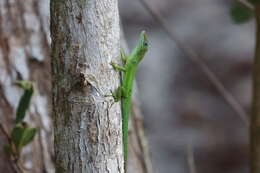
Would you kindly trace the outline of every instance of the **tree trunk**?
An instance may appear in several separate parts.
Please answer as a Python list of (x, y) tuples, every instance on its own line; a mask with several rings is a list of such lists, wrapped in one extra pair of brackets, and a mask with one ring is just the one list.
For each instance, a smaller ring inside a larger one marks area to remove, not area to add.
[(256, 39), (255, 56), (253, 74), (253, 96), (252, 109), (252, 113), (250, 129), (250, 147), (251, 161), (250, 163), (251, 173), (259, 173), (260, 171), (260, 120), (260, 5), (256, 5), (255, 11), (256, 19)]
[(66, 0), (62, 2), (59, 0), (51, 0), (51, 25), (52, 49), (53, 95), (54, 141), (56, 160), (56, 166), (57, 172), (76, 173), (81, 172), (83, 173), (96, 172), (104, 173), (109, 172), (123, 172), (122, 133), (121, 125), (120, 106), (118, 103), (113, 104), (113, 99), (105, 96), (108, 95), (119, 86), (119, 73), (114, 70), (109, 62), (119, 60), (120, 35), (118, 9), (116, 0), (111, 1), (81, 0), (76, 1), (72, 0)]
[(12, 1), (8, 0), (1, 0), (0, 5), (0, 124), (5, 128), (0, 131), (0, 172), (10, 173), (15, 172), (14, 168), (14, 164), (7, 155), (3, 154), (3, 146), (8, 142), (4, 134), (4, 130), (9, 136), (11, 130), (14, 125), (15, 111), (19, 100), (23, 92), (23, 90), (16, 86), (14, 82), (21, 79), (33, 81), (35, 90), (26, 119), (30, 126), (38, 128), (38, 132), (36, 137), (31, 144), (24, 149), (21, 155), (21, 166), (25, 172), (41, 173), (45, 172), (49, 173), (54, 172), (54, 168), (52, 160), (52, 128), (51, 121), (49, 117), (49, 105), (51, 89), (50, 84), (50, 60), (48, 55), (49, 47), (48, 34), (49, 36), (48, 21), (48, 14), (49, 8), (45, 0), (16, 0)]

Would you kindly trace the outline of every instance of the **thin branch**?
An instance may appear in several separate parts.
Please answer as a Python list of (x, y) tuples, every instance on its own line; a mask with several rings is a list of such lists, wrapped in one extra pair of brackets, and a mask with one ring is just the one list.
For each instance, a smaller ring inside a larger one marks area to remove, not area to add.
[(260, 171), (260, 124), (260, 73), (260, 5), (259, 3), (256, 7), (255, 13), (256, 19), (256, 36), (255, 54), (253, 70), (253, 81), (252, 100), (251, 123), (250, 126), (250, 173), (259, 173)]
[(188, 143), (187, 146), (187, 159), (189, 170), (190, 173), (195, 173), (197, 172), (196, 169), (194, 157), (194, 153), (192, 144), (190, 143)]
[(3, 125), (2, 124), (1, 122), (0, 125), (0, 129), (3, 134), (7, 139), (9, 144), (11, 144), (11, 139), (8, 134)]
[(253, 5), (247, 1), (243, 0), (238, 0), (238, 2), (239, 2), (247, 7), (252, 10), (254, 10), (255, 9)]
[[(19, 155), (11, 155), (8, 157), (11, 163), (12, 167), (16, 173), (23, 173), (23, 169), (21, 167), (18, 162), (19, 160)], [(7, 139), (8, 140), (8, 144), (12, 147), (12, 143), (13, 144), (11, 139), (4, 127), (2, 123), (0, 123), (0, 130)]]
[[(142, 154), (142, 156), (143, 157), (139, 157), (142, 162), (143, 169), (145, 173), (150, 173), (154, 172), (153, 169), (150, 155), (149, 150), (148, 142), (146, 137), (144, 133), (143, 121), (139, 107), (138, 101), (136, 97), (137, 96), (135, 96), (132, 101), (132, 116), (131, 121), (132, 119), (133, 130), (136, 132), (133, 134), (137, 135), (135, 137)], [(137, 93), (137, 90), (133, 92)], [(140, 156), (140, 154), (138, 155)], [(136, 153), (137, 155), (137, 152)]]
[(17, 161), (13, 161), (16, 168), (17, 168), (18, 172), (19, 173), (24, 173), (23, 168), (24, 167), (20, 165), (19, 160), (15, 160)]
[(203, 61), (193, 49), (185, 43), (178, 39), (175, 34), (171, 31), (170, 27), (167, 23), (157, 11), (153, 10), (149, 4), (144, 0), (139, 0), (145, 9), (149, 12), (152, 17), (161, 27), (173, 42), (178, 46), (181, 51), (185, 54), (195, 63), (199, 66), (199, 67), (205, 74), (212, 83), (227, 102), (233, 109), (242, 120), (247, 127), (249, 126), (248, 116), (246, 112), (242, 107), (240, 104), (234, 97), (224, 86), (218, 78), (210, 69), (207, 64)]

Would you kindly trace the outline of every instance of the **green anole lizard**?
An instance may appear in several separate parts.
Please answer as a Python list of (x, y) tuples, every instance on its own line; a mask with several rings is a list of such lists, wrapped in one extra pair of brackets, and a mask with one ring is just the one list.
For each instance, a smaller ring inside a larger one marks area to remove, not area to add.
[(140, 35), (139, 41), (137, 45), (130, 55), (126, 56), (122, 50), (121, 53), (121, 57), (125, 65), (121, 66), (120, 66), (112, 62), (111, 64), (113, 67), (115, 69), (123, 72), (122, 81), (121, 80), (121, 85), (112, 95), (114, 98), (115, 102), (121, 100), (122, 114), (122, 122), (123, 138), (123, 142), (124, 164), (124, 168), (126, 173), (127, 171), (128, 149), (128, 127), (129, 115), (131, 108), (131, 100), (133, 85), (136, 73), (137, 67), (140, 62), (143, 58), (148, 49), (148, 42), (147, 38), (146, 33), (145, 31), (142, 31)]

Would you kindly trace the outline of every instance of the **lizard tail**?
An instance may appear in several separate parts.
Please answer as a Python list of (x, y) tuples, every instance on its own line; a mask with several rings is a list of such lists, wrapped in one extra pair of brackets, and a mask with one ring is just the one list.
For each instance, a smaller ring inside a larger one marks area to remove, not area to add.
[(124, 128), (123, 133), (123, 142), (124, 158), (124, 165), (125, 173), (127, 172), (127, 168), (128, 156), (128, 117), (124, 117), (123, 120), (123, 130)]
[(130, 103), (130, 99), (125, 99), (123, 102), (123, 106), (124, 108), (122, 114), (122, 121), (123, 137), (123, 146), (124, 162), (124, 167), (125, 173), (127, 172), (128, 153), (128, 125), (130, 108), (131, 104)]

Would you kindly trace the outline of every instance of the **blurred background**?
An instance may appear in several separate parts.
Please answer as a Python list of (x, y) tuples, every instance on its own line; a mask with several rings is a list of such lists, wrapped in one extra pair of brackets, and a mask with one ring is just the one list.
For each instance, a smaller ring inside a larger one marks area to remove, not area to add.
[[(131, 50), (136, 44), (140, 30), (147, 30), (150, 43), (150, 49), (138, 69), (137, 82), (142, 112), (144, 116), (145, 133), (148, 139), (154, 173), (249, 173), (248, 118), (251, 103), (251, 77), (255, 40), (255, 30), (254, 19), (242, 24), (235, 24), (230, 15), (230, 10), (237, 0), (145, 0), (149, 7), (144, 6), (143, 0), (119, 0), (119, 8), (122, 25), (128, 46)], [(34, 93), (26, 120), (31, 126), (40, 129), (31, 145), (26, 146), (21, 156), (22, 164), (26, 169), (34, 173), (54, 173), (53, 134), (51, 115), (51, 93), (50, 44), (49, 17), (50, 5), (49, 0), (0, 0), (0, 124), (9, 134), (13, 127), (16, 108), (23, 90), (15, 85), (15, 81), (20, 79), (33, 81)], [(1, 128), (0, 131), (0, 172), (14, 172), (10, 160), (4, 153), (3, 148), (9, 142)]]
[[(216, 89), (216, 84), (212, 83), (208, 76), (198, 63), (194, 62), (188, 54), (188, 49), (183, 49), (173, 40), (169, 36), (161, 26), (142, 5), (139, 0), (129, 1), (120, 0), (118, 4), (126, 38), (131, 49), (135, 45), (139, 32), (144, 29), (148, 31), (150, 43), (150, 49), (139, 69), (137, 79), (142, 108), (144, 115), (145, 130), (148, 138), (153, 166), (155, 173), (167, 173), (172, 172), (185, 173), (194, 171), (198, 173), (230, 173), (249, 172), (248, 139), (247, 125), (237, 112), (227, 101), (223, 96), (223, 92)], [(255, 25), (253, 20), (244, 24), (235, 24), (230, 16), (230, 9), (235, 1), (217, 0), (146, 0), (152, 10), (160, 14), (169, 29), (182, 44), (191, 48), (216, 76), (230, 94), (232, 94), (242, 108), (249, 114), (251, 94), (251, 73), (254, 50)]]

